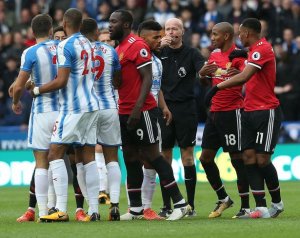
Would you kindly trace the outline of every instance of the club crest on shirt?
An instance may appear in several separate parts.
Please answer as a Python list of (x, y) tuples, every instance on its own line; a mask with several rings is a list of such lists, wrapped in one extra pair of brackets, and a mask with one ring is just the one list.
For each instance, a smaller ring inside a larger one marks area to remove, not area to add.
[(259, 52), (254, 52), (251, 57), (253, 60), (259, 60), (261, 56)]
[(122, 51), (119, 55), (119, 61), (121, 61), (123, 59), (124, 55), (124, 53)]
[(178, 75), (181, 77), (185, 77), (187, 73), (184, 67), (180, 67), (178, 71)]
[(148, 55), (148, 54), (147, 50), (143, 48), (143, 49), (140, 50), (140, 53), (141, 57), (147, 57)]

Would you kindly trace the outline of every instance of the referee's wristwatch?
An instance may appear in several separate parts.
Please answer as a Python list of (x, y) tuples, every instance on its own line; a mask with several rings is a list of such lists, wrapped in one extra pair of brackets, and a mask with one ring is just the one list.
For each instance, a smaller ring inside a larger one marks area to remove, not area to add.
[(33, 94), (36, 96), (40, 95), (39, 88), (40, 87), (34, 87), (33, 90)]

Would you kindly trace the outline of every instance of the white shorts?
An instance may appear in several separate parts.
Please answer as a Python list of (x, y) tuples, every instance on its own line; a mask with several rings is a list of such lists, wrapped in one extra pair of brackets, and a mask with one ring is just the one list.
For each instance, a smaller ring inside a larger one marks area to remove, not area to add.
[(96, 143), (97, 122), (98, 118), (98, 111), (94, 111), (92, 112), (87, 112), (75, 114), (65, 114), (62, 112), (60, 112), (53, 129), (53, 133), (51, 139), (51, 144), (62, 144), (85, 145), (95, 145)]
[(55, 121), (58, 116), (58, 111), (52, 111), (54, 112), (36, 113), (31, 113), (30, 115), (28, 131), (28, 147), (33, 149), (34, 150), (49, 150), (53, 128)]
[(121, 140), (120, 125), (118, 111), (117, 109), (107, 109), (105, 110), (99, 110), (99, 114), (97, 126), (97, 143), (102, 145), (105, 146), (117, 146), (121, 145)]

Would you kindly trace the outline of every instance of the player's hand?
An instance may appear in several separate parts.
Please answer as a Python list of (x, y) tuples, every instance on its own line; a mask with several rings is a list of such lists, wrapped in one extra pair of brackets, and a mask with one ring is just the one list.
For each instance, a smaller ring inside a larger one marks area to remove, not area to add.
[(29, 91), (31, 91), (35, 86), (34, 82), (30, 79), (26, 82), (25, 87), (25, 89)]
[(162, 111), (163, 113), (163, 117), (166, 122), (167, 127), (169, 124), (170, 126), (170, 124), (172, 120), (172, 114), (166, 105), (165, 109), (164, 107)]
[(230, 76), (230, 77), (240, 73), (241, 71), (235, 68), (236, 67), (232, 67), (228, 69), (227, 72), (228, 76)]
[(127, 121), (127, 128), (128, 130), (132, 130), (135, 129), (136, 125), (139, 123), (141, 115), (141, 112), (139, 108), (135, 107), (134, 107)]
[(13, 103), (12, 105), (12, 109), (15, 114), (19, 115), (23, 112), (22, 111), (23, 108), (21, 102), (20, 101), (17, 103)]
[(205, 64), (200, 71), (199, 74), (203, 76), (209, 76), (213, 73), (218, 69), (218, 66), (216, 64), (208, 63), (210, 64)]
[(218, 85), (216, 85), (212, 87), (206, 94), (204, 99), (205, 103), (206, 106), (209, 107), (211, 103), (211, 101), (213, 97), (217, 92), (219, 89), (217, 86)]
[(233, 50), (228, 57), (231, 62), (234, 58), (248, 58), (248, 54), (246, 50), (240, 49), (235, 49), (237, 50)]
[(13, 93), (14, 81), (10, 86), (8, 90), (9, 97), (13, 97)]
[(160, 44), (160, 48), (162, 48), (166, 46), (170, 46), (171, 45), (173, 41), (172, 37), (168, 36), (164, 36), (161, 40)]

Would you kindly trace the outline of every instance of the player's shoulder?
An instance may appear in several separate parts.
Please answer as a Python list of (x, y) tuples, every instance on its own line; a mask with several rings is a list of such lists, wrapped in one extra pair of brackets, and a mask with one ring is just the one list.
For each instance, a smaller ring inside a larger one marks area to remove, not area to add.
[(268, 50), (272, 49), (272, 45), (264, 38), (261, 39), (257, 42), (255, 44), (253, 48), (257, 50)]

